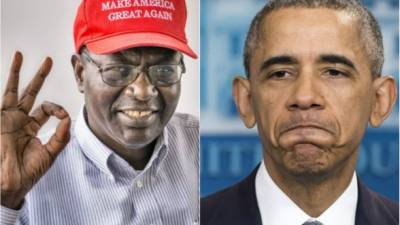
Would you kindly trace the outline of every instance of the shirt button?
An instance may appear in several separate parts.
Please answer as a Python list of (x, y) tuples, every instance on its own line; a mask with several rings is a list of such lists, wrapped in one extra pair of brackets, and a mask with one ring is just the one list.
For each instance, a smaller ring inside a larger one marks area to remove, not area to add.
[[(142, 181), (138, 180), (136, 183), (136, 184), (138, 188), (142, 188), (143, 186), (143, 185)], [(151, 223), (150, 225), (152, 225)]]

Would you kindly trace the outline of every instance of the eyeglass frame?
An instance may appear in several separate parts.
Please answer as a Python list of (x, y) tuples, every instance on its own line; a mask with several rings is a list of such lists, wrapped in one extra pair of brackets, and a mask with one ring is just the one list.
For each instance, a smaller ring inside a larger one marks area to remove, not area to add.
[[(167, 87), (171, 86), (177, 83), (181, 80), (182, 76), (186, 71), (186, 68), (183, 62), (183, 58), (181, 59), (179, 64), (165, 64), (153, 65), (145, 67), (141, 69), (136, 77), (127, 83), (126, 84), (118, 85), (114, 85), (109, 83), (104, 80), (103, 73), (104, 68), (102, 68), (106, 65), (102, 65), (91, 58), (89, 54), (82, 50), (81, 55), (84, 55), (88, 62), (92, 63), (96, 66), (98, 70), (97, 72), (100, 73), (103, 82), (110, 86), (115, 87), (122, 87), (130, 84), (136, 80), (140, 74), (141, 72), (145, 72), (146, 76), (148, 77), (150, 81), (153, 85), (159, 87), (157, 86)], [(170, 84), (164, 85), (159, 85), (155, 84), (149, 74), (149, 69), (154, 66), (164, 66), (162, 65), (169, 66), (167, 65), (175, 66), (179, 66), (183, 69), (182, 70), (176, 82)], [(119, 63), (115, 65), (123, 65), (131, 67), (138, 67), (130, 64)]]

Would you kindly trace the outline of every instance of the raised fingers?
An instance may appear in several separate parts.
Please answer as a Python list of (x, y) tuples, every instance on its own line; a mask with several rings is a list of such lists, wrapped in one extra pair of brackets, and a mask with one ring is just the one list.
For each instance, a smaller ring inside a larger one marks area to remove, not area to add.
[(21, 53), (17, 51), (14, 56), (8, 79), (3, 97), (2, 104), (2, 110), (5, 109), (12, 107), (16, 107), (18, 102), (18, 92), (19, 74), (21, 67), (23, 59), (23, 57)]
[(52, 60), (48, 56), (42, 64), (41, 67), (30, 82), (26, 89), (24, 91), (22, 95), (18, 105), (20, 109), (27, 113), (30, 111), (33, 105), (37, 95), (39, 92), (46, 78), (50, 71), (52, 66)]

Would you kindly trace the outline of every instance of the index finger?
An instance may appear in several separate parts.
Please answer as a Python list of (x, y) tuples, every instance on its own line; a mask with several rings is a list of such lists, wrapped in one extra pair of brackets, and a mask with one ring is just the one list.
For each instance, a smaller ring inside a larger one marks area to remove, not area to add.
[(25, 112), (28, 113), (31, 109), (33, 105), (37, 95), (39, 92), (45, 80), (51, 69), (52, 65), (52, 61), (50, 57), (46, 57), (40, 68), (27, 87), (23, 92), (19, 103), (20, 108)]
[(10, 72), (3, 97), (2, 106), (2, 110), (8, 108), (12, 107), (16, 107), (18, 102), (18, 94), (19, 74), (23, 59), (23, 58), (22, 54), (18, 51), (17, 51), (14, 56), (11, 68), (10, 67)]

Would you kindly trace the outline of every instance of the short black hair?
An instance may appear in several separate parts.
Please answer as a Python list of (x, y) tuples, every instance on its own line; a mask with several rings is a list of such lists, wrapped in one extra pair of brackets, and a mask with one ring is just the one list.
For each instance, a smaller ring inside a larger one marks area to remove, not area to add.
[(262, 23), (264, 18), (272, 12), (284, 8), (325, 8), (344, 11), (350, 13), (358, 18), (359, 30), (362, 34), (361, 37), (369, 59), (371, 67), (370, 66), (371, 73), (374, 78), (380, 76), (382, 72), (384, 57), (384, 51), (381, 30), (377, 21), (370, 11), (358, 0), (270, 0), (257, 14), (253, 19), (248, 32), (247, 35), (244, 48), (244, 65), (247, 77), (250, 77), (250, 62), (255, 50), (258, 46), (260, 38), (262, 35)]

